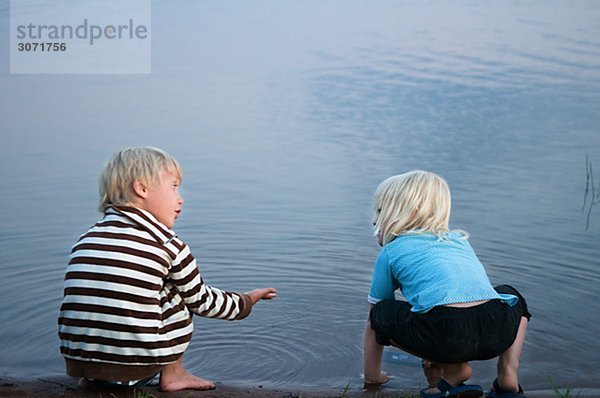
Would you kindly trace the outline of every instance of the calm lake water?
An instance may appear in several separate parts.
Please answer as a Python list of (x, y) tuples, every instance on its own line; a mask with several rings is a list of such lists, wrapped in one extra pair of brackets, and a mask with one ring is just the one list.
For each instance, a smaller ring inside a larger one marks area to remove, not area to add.
[[(158, 145), (178, 158), (184, 169), (184, 212), (174, 228), (197, 256), (204, 278), (215, 287), (243, 291), (271, 285), (279, 289), (278, 299), (258, 305), (249, 319), (236, 323), (196, 318), (196, 331), (184, 363), (198, 375), (232, 384), (297, 387), (361, 388), (362, 339), (372, 267), (379, 250), (371, 230), (371, 196), (378, 183), (388, 176), (419, 167), (436, 172), (448, 179), (453, 195), (452, 227), (466, 229), (494, 284), (512, 283), (526, 295), (533, 314), (522, 359), (522, 383), (526, 389), (548, 389), (550, 379), (560, 386), (598, 387), (600, 372), (600, 205), (593, 209), (586, 227), (589, 202), (600, 186), (600, 4), (595, 1), (490, 1), (385, 1), (332, 1), (185, 2), (155, 1), (152, 7), (152, 75), (128, 76), (8, 75), (8, 40), (1, 40), (0, 109), (0, 180), (0, 279), (3, 308), (0, 312), (0, 374), (24, 378), (65, 372), (58, 350), (56, 318), (62, 295), (62, 279), (70, 246), (97, 218), (97, 177), (105, 161), (117, 150), (132, 145)], [(384, 366), (395, 377), (391, 387), (417, 388), (426, 384), (418, 368), (389, 363)], [(474, 381), (488, 387), (494, 377), (495, 361), (476, 363)], [(597, 172), (584, 209), (587, 157)], [(8, 4), (0, 7), (2, 38), (8, 31)]]

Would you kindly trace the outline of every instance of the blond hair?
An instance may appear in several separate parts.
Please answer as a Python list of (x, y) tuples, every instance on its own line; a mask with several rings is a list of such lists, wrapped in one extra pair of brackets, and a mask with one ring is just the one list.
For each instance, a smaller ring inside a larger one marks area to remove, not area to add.
[(99, 179), (99, 191), (100, 197), (99, 210), (104, 213), (109, 206), (129, 206), (132, 202), (133, 196), (133, 184), (136, 180), (148, 187), (156, 187), (160, 184), (163, 171), (174, 172), (181, 181), (182, 173), (180, 165), (172, 156), (157, 148), (151, 147), (130, 147), (118, 152), (107, 162)]
[[(374, 235), (378, 236), (382, 245), (389, 243), (401, 234), (409, 234), (432, 233), (442, 239), (449, 231), (449, 221), (451, 209), (451, 195), (446, 181), (435, 173), (419, 170), (415, 170), (390, 177), (381, 183), (374, 194), (373, 203), (376, 218)], [(462, 233), (465, 238), (469, 236), (463, 231), (456, 231)]]

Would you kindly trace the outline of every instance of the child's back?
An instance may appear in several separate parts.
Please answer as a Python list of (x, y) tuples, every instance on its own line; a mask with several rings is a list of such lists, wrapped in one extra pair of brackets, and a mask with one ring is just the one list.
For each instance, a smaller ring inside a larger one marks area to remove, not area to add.
[[(417, 170), (388, 178), (380, 184), (375, 193), (373, 202), (375, 213), (374, 225), (379, 244), (383, 247), (375, 265), (369, 299), (372, 305), (364, 336), (365, 383), (382, 384), (390, 379), (381, 370), (383, 345), (392, 345), (422, 358), (429, 387), (421, 391), (421, 396), (430, 398), (449, 397), (478, 397), (484, 394), (480, 386), (463, 384), (472, 376), (469, 361), (499, 357), (498, 376), (489, 395), (497, 398), (522, 397), (522, 390), (518, 383), (517, 369), (530, 314), (525, 301), (518, 291), (507, 285), (493, 287), (482, 265), (467, 240), (468, 235), (462, 231), (449, 231), (451, 199), (447, 184), (442, 178), (432, 173)], [(400, 289), (406, 300), (395, 300), (394, 291)]]
[[(204, 284), (189, 248), (171, 229), (181, 210), (182, 201), (177, 191), (182, 174), (174, 158), (155, 148), (131, 148), (117, 154), (106, 166), (101, 185), (103, 219), (87, 231), (73, 247), (65, 277), (64, 298), (58, 321), (61, 346), (69, 375), (116, 385), (132, 385), (161, 372), (161, 387), (166, 390), (214, 388), (214, 384), (189, 374), (182, 367), (182, 355), (190, 342), (193, 330), (192, 313), (202, 316), (231, 320), (247, 317), (258, 299), (275, 297), (275, 289), (261, 289), (244, 294), (224, 291)], [(122, 192), (123, 187), (130, 187), (132, 192)], [(140, 171), (154, 170), (154, 175)]]

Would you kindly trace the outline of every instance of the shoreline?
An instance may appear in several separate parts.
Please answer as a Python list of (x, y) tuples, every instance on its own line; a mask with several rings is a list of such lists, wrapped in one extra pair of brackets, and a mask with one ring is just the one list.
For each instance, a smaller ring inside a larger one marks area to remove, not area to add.
[[(133, 397), (146, 398), (191, 398), (195, 397), (212, 398), (226, 397), (231, 398), (257, 397), (262, 398), (330, 398), (342, 397), (355, 398), (362, 397), (393, 398), (419, 398), (419, 391), (390, 389), (383, 387), (377, 390), (369, 391), (355, 387), (350, 389), (270, 388), (264, 388), (260, 385), (244, 387), (218, 383), (216, 390), (204, 391), (185, 390), (178, 392), (160, 392), (156, 386), (151, 386), (129, 391), (107, 390), (82, 390), (77, 387), (77, 379), (66, 376), (57, 376), (41, 377), (33, 379), (21, 379), (4, 376), (0, 376), (0, 397), (10, 397), (23, 398), (28, 397), (65, 398), (100, 398), (104, 397), (117, 398)], [(600, 388), (589, 389), (591, 388), (579, 389), (574, 387), (569, 390), (573, 396), (584, 398), (600, 397)], [(527, 397), (544, 398), (557, 398), (556, 392), (549, 390), (539, 390), (537, 391), (526, 391)], [(565, 388), (558, 389), (564, 393)]]
[(142, 397), (146, 398), (191, 398), (195, 397), (210, 398), (247, 398), (251, 397), (268, 398), (289, 398), (300, 397), (304, 398), (351, 397), (370, 396), (358, 391), (347, 391), (344, 395), (344, 390), (336, 389), (331, 390), (303, 388), (298, 389), (276, 388), (265, 388), (261, 385), (244, 387), (216, 382), (216, 389), (207, 391), (185, 390), (177, 392), (160, 392), (157, 386), (150, 386), (124, 391), (113, 389), (100, 389), (81, 390), (77, 385), (77, 378), (65, 376), (53, 376), (24, 379), (0, 376), (0, 398), (9, 397), (23, 398), (28, 397), (63, 398), (126, 398)]

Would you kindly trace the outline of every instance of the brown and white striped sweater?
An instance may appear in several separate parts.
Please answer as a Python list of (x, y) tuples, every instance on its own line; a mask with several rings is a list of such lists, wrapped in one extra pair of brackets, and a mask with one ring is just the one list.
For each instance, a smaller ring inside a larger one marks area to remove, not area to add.
[(58, 320), (61, 352), (67, 361), (67, 374), (106, 380), (130, 380), (150, 376), (163, 365), (177, 361), (189, 344), (193, 330), (192, 313), (202, 316), (229, 320), (242, 319), (251, 312), (252, 300), (245, 294), (224, 291), (205, 284), (198, 270), (195, 260), (186, 244), (148, 212), (132, 207), (108, 208), (104, 218), (85, 233), (73, 247), (65, 276), (64, 297)]

